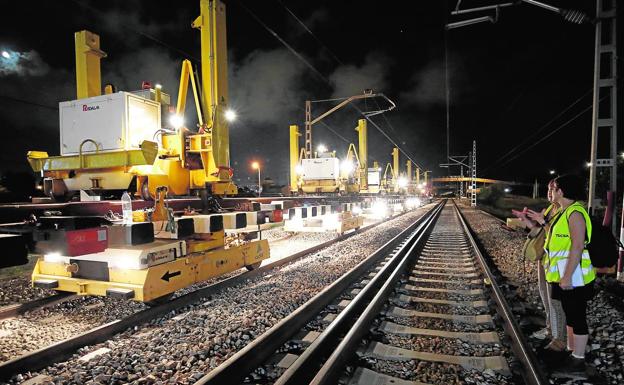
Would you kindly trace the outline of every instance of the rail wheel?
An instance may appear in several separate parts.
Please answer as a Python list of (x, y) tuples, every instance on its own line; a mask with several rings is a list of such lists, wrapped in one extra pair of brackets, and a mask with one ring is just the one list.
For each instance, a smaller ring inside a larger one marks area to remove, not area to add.
[(246, 265), (247, 270), (252, 271), (257, 269), (261, 266), (262, 262), (262, 261), (249, 265)]

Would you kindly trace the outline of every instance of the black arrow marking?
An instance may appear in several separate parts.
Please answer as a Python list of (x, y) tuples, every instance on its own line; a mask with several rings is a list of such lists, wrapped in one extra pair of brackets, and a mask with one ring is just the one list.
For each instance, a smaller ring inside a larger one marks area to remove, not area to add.
[(178, 271), (170, 273), (169, 272), (168, 270), (161, 278), (161, 279), (166, 281), (169, 282), (170, 278), (181, 275), (181, 271)]

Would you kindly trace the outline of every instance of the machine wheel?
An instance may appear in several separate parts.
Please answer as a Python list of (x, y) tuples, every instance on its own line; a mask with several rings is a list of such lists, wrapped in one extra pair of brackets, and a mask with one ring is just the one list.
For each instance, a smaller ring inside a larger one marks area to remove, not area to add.
[(158, 306), (168, 302), (172, 299), (173, 295), (173, 293), (171, 293), (154, 299), (153, 300), (144, 302), (147, 306), (152, 307)]
[(249, 265), (244, 266), (246, 267), (248, 271), (252, 271), (257, 269), (261, 266), (262, 262), (262, 261)]

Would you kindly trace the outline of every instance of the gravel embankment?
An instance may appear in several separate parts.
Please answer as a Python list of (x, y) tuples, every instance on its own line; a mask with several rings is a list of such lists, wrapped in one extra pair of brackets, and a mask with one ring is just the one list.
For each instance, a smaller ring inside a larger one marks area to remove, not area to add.
[[(196, 304), (144, 325), (125, 332), (104, 343), (82, 349), (68, 361), (51, 366), (38, 373), (24, 373), (14, 377), (12, 383), (17, 383), (39, 375), (47, 376), (56, 383), (84, 383), (90, 381), (106, 383), (152, 383), (157, 381), (172, 383), (192, 383), (236, 352), (335, 280), (422, 215), (427, 209), (421, 208), (349, 238), (311, 255), (239, 285), (224, 290), (205, 302)], [(80, 357), (101, 348), (110, 350), (88, 361), (81, 361)]]

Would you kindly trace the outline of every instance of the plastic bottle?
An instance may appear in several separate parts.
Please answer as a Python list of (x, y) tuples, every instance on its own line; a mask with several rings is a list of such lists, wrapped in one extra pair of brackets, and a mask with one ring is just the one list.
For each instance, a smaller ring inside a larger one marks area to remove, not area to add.
[(131, 198), (128, 192), (124, 192), (121, 199), (122, 203), (122, 207), (123, 221), (124, 224), (129, 224), (133, 223), (132, 209), (132, 205)]

